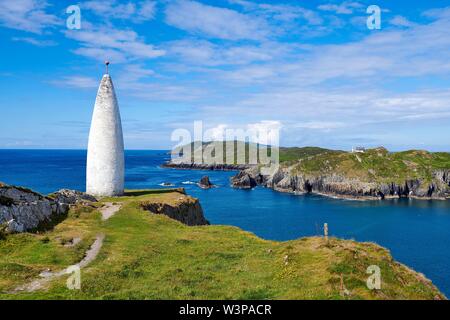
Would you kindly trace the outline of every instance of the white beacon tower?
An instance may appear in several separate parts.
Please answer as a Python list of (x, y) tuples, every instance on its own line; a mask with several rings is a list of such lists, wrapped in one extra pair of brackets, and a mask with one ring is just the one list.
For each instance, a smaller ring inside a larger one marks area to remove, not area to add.
[(118, 196), (123, 194), (124, 190), (124, 146), (122, 129), (119, 108), (112, 80), (108, 72), (109, 61), (106, 61), (106, 74), (104, 74), (99, 87), (95, 103), (89, 135), (87, 158), (86, 185), (86, 193), (95, 196)]

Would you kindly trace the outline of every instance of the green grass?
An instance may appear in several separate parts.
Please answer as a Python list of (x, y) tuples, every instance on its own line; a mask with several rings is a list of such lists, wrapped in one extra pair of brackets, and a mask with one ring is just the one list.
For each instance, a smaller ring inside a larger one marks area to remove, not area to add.
[[(382, 147), (369, 149), (364, 153), (353, 153), (316, 147), (279, 147), (279, 160), (281, 165), (285, 167), (293, 167), (294, 173), (317, 175), (328, 174), (339, 174), (349, 178), (356, 178), (366, 182), (389, 183), (403, 183), (407, 180), (421, 179), (429, 183), (433, 178), (433, 171), (440, 169), (450, 169), (450, 153), (441, 152), (433, 153), (421, 150), (412, 150), (392, 153)], [(240, 141), (234, 141), (233, 151), (235, 156), (231, 164), (236, 164), (238, 155), (246, 159), (244, 163), (248, 163), (250, 144), (259, 148), (268, 148), (268, 156), (271, 151), (270, 146), (257, 145)], [(202, 143), (202, 150), (212, 146), (211, 142)], [(184, 147), (191, 147), (193, 158), (194, 154), (194, 142), (190, 145)], [(225, 156), (226, 151), (224, 145), (224, 162), (226, 161)]]
[[(231, 164), (244, 164), (240, 162), (238, 163), (238, 159), (245, 159), (245, 164), (249, 164), (249, 159), (250, 147), (253, 147), (258, 152), (257, 157), (257, 162), (260, 163), (259, 152), (261, 152), (269, 157), (271, 156), (271, 146), (240, 141), (224, 141), (226, 142), (217, 141), (217, 149), (222, 145), (223, 163)], [(315, 147), (279, 147), (279, 158), (280, 162), (285, 162), (295, 161), (320, 154), (325, 153), (341, 153), (344, 151), (338, 151)], [(171, 153), (181, 155), (183, 151), (190, 150), (191, 154), (190, 162), (194, 162), (195, 151), (200, 149), (200, 145), (203, 154), (208, 154), (211, 152), (211, 156), (215, 156), (215, 142), (191, 142), (193, 143), (177, 148)], [(227, 159), (226, 156), (227, 150), (234, 155), (233, 159)], [(207, 162), (207, 159), (203, 159), (204, 162)]]
[[(122, 209), (107, 221), (102, 221), (97, 210), (73, 209), (67, 219), (51, 230), (41, 234), (22, 234), (10, 235), (0, 242), (0, 298), (5, 299), (348, 299), (432, 299), (440, 293), (421, 276), (394, 261), (386, 250), (374, 244), (331, 239), (328, 244), (321, 238), (315, 237), (286, 242), (267, 241), (234, 227), (226, 226), (207, 226), (189, 227), (162, 215), (154, 215), (141, 209), (141, 203), (152, 201), (173, 203), (187, 196), (177, 191), (161, 192), (140, 190), (127, 192), (126, 197), (103, 199), (123, 203)], [(89, 266), (82, 270), (82, 290), (71, 290), (65, 287), (65, 278), (55, 280), (44, 290), (31, 293), (9, 294), (10, 290), (37, 277), (38, 273), (44, 269), (60, 270), (80, 260), (97, 233), (105, 234), (104, 244), (98, 256)], [(378, 264), (382, 270), (382, 289), (377, 292), (368, 290), (365, 284), (367, 265)], [(61, 241), (75, 236), (83, 238), (82, 242), (74, 247), (64, 247)], [(340, 296), (339, 279), (341, 274), (351, 295), (347, 297)], [(283, 258), (289, 256), (287, 266)]]
[(279, 150), (280, 159), (280, 163), (296, 161), (305, 159), (321, 154), (340, 154), (344, 151), (331, 150), (318, 147), (280, 147)]
[[(225, 141), (203, 142), (197, 141), (180, 147), (173, 150), (171, 153), (175, 155), (176, 154), (181, 156), (189, 150), (191, 154), (190, 162), (200, 161), (194, 157), (201, 157), (203, 163), (215, 163), (216, 152), (221, 149), (222, 154), (222, 158), (221, 162), (225, 164), (235, 165), (236, 164), (256, 164), (260, 162), (259, 152), (264, 152), (269, 158), (271, 153), (270, 146), (267, 151), (267, 146), (259, 144), (240, 141)], [(254, 155), (257, 163), (252, 163), (249, 161), (250, 155), (250, 147), (254, 148), (255, 152), (252, 156), (253, 157)]]
[(294, 166), (295, 172), (306, 174), (340, 174), (349, 178), (356, 178), (366, 182), (403, 183), (408, 180), (420, 179), (429, 182), (433, 179), (433, 172), (440, 169), (450, 169), (450, 153), (433, 153), (425, 151), (412, 150), (408, 151), (392, 153), (383, 148), (368, 149), (365, 153), (331, 152), (324, 152), (310, 157), (301, 159)]
[[(421, 150), (412, 150), (400, 152), (390, 152), (382, 147), (369, 149), (364, 153), (353, 153), (316, 147), (279, 147), (279, 160), (281, 165), (285, 167), (293, 167), (294, 173), (317, 175), (330, 174), (339, 174), (349, 178), (355, 178), (366, 182), (389, 183), (397, 183), (401, 184), (408, 180), (420, 179), (429, 182), (433, 179), (433, 171), (440, 169), (450, 169), (450, 153), (440, 152), (433, 153)], [(245, 159), (248, 164), (250, 144), (259, 148), (268, 148), (268, 153), (270, 157), (271, 147), (239, 141), (234, 141), (233, 150), (235, 156), (231, 164), (236, 164), (238, 155)], [(212, 142), (206, 142), (202, 144), (202, 150), (212, 146)], [(194, 154), (194, 143), (184, 147), (191, 147), (193, 158)], [(225, 156), (226, 150), (224, 145), (224, 161), (226, 162)]]

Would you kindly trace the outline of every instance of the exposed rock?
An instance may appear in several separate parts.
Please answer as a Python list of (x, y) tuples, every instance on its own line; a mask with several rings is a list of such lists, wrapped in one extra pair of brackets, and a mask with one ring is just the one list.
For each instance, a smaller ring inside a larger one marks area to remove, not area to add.
[(428, 199), (443, 199), (450, 198), (450, 170), (439, 170), (435, 172), (432, 181), (426, 181), (418, 179), (414, 180), (407, 180), (400, 184), (395, 182), (389, 183), (380, 183), (368, 181), (362, 181), (356, 178), (351, 178), (336, 174), (328, 174), (318, 175), (304, 174), (300, 172), (293, 173), (290, 168), (281, 168), (273, 174), (269, 176), (262, 176), (258, 169), (252, 168), (240, 172), (232, 178), (232, 186), (238, 188), (250, 188), (257, 184), (282, 192), (299, 193), (313, 193), (331, 196), (362, 199), (380, 199), (396, 197), (410, 197)]
[(238, 188), (245, 189), (249, 189), (253, 188), (257, 186), (257, 183), (255, 179), (251, 174), (246, 171), (242, 171), (239, 173), (231, 179), (231, 183), (233, 187)]
[(75, 246), (83, 240), (79, 237), (74, 237), (76, 238), (69, 239), (68, 241), (64, 242), (63, 246), (66, 247), (73, 247)]
[(202, 225), (209, 225), (209, 221), (205, 219), (199, 200), (191, 197), (185, 196), (181, 198), (179, 202), (173, 205), (165, 203), (150, 202), (141, 204), (142, 208), (150, 211), (155, 214), (163, 214), (171, 218), (179, 221), (189, 226)]
[(236, 188), (245, 189), (250, 189), (255, 187), (258, 185), (266, 185), (267, 176), (263, 176), (260, 172), (258, 166), (255, 166), (239, 172), (237, 175), (231, 178), (231, 183), (232, 187)]
[(97, 202), (97, 199), (95, 197), (79, 191), (66, 189), (62, 189), (50, 195), (51, 197), (55, 199), (56, 202), (68, 204), (85, 204), (91, 202)]
[(199, 187), (204, 189), (208, 189), (213, 187), (214, 186), (210, 181), (209, 177), (207, 176), (203, 176), (198, 184)]
[(175, 185), (169, 182), (164, 182), (160, 184), (160, 186), (169, 187), (171, 187)]
[(69, 208), (69, 205), (44, 196), (40, 194), (24, 188), (6, 185), (2, 184), (0, 187), (0, 224), (6, 224), (8, 233), (21, 232), (37, 228), (41, 222), (50, 221), (56, 216), (66, 214)]

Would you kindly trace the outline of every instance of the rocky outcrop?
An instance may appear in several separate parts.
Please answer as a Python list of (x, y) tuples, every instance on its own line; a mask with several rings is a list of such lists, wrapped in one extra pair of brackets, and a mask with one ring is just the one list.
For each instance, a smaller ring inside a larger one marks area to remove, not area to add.
[(56, 215), (61, 215), (66, 214), (69, 208), (68, 204), (61, 203), (25, 188), (4, 185), (0, 187), (0, 224), (5, 224), (7, 228), (7, 233), (22, 232), (37, 228), (41, 222), (49, 221)]
[(62, 189), (48, 196), (52, 198), (57, 202), (59, 203), (72, 204), (88, 204), (92, 202), (97, 202), (97, 199), (95, 197), (79, 191), (66, 189)]
[(173, 204), (164, 203), (156, 202), (150, 202), (142, 203), (141, 206), (142, 208), (151, 212), (155, 214), (163, 214), (171, 218), (179, 221), (189, 226), (204, 225), (209, 225), (209, 221), (205, 219), (202, 208), (198, 199), (192, 198), (193, 197), (183, 196), (177, 203)]
[(293, 174), (289, 168), (281, 168), (270, 176), (262, 176), (257, 170), (249, 169), (242, 171), (232, 178), (231, 183), (233, 187), (240, 188), (248, 188), (255, 184), (261, 185), (281, 192), (300, 193), (313, 193), (339, 197), (359, 199), (379, 199), (401, 197), (411, 197), (425, 199), (443, 199), (450, 198), (450, 170), (440, 170), (435, 172), (432, 181), (427, 181), (416, 179), (407, 180), (402, 183), (383, 183), (364, 181), (354, 178), (349, 178), (338, 174), (320, 175), (316, 175), (297, 173)]
[(234, 177), (232, 179), (231, 183), (233, 187), (243, 189), (250, 189), (256, 187), (257, 185), (256, 179), (252, 176), (252, 174), (245, 171), (241, 171)]
[(241, 171), (237, 175), (231, 178), (231, 183), (232, 187), (242, 189), (251, 189), (259, 185), (265, 185), (266, 181), (266, 177), (260, 173), (259, 168), (255, 166)]
[(200, 181), (199, 180), (198, 186), (203, 189), (209, 189), (215, 186), (211, 183), (211, 182), (208, 176), (203, 176)]
[(220, 164), (194, 163), (178, 162), (174, 162), (170, 161), (163, 164), (162, 167), (169, 168), (181, 169), (198, 170), (208, 170), (229, 171), (233, 171), (244, 170), (253, 167), (253, 165), (246, 165), (224, 164)]
[(0, 187), (0, 224), (6, 225), (6, 231), (9, 233), (24, 232), (38, 228), (41, 223), (50, 222), (55, 219), (59, 218), (68, 212), (70, 205), (75, 204), (88, 202), (97, 200), (80, 192), (64, 189), (49, 196), (44, 196), (29, 189), (1, 184)]

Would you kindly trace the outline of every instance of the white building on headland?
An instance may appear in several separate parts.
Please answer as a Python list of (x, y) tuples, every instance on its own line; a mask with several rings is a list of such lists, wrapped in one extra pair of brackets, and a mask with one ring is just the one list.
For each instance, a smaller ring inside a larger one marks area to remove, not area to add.
[(363, 147), (357, 146), (356, 147), (352, 147), (352, 153), (363, 153), (367, 150)]
[(99, 87), (94, 108), (89, 136), (87, 157), (86, 188), (86, 193), (96, 196), (115, 196), (122, 195), (124, 191), (124, 145), (119, 107), (116, 96), (112, 80), (108, 72), (108, 66), (109, 62), (106, 62), (106, 74), (104, 74)]

